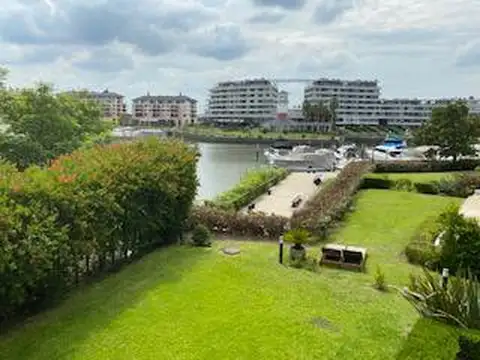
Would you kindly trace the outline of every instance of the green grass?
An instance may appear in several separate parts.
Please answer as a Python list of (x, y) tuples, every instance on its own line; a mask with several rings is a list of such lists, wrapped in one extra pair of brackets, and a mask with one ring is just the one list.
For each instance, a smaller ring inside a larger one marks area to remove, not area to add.
[[(323, 268), (317, 273), (277, 265), (277, 244), (258, 242), (236, 242), (243, 252), (237, 257), (227, 257), (218, 250), (227, 243), (219, 242), (211, 249), (176, 247), (160, 250), (102, 281), (74, 292), (61, 306), (42, 314), (0, 338), (0, 358), (11, 360), (29, 360), (182, 359), (340, 359), (370, 359), (453, 359), (432, 356), (439, 348), (443, 355), (456, 352), (456, 343), (446, 330), (441, 335), (449, 342), (448, 349), (435, 338), (439, 324), (421, 321), (411, 306), (394, 291), (387, 293), (378, 292), (371, 286), (376, 265), (381, 264), (385, 272), (387, 282), (402, 286), (413, 267), (406, 264), (401, 253), (411, 234), (420, 223), (457, 199), (391, 191), (369, 190), (360, 193), (355, 212), (349, 216), (346, 225), (335, 234), (333, 240), (367, 247), (370, 254), (366, 274)], [(310, 322), (315, 316), (331, 322), (331, 328), (318, 328)], [(412, 357), (421, 352), (425, 357)], [(311, 249), (310, 253), (317, 253), (318, 249)]]
[(418, 182), (423, 183), (441, 180), (442, 179), (451, 177), (457, 174), (461, 174), (463, 172), (428, 172), (426, 173), (372, 173), (368, 174), (368, 177), (387, 178), (392, 179), (390, 180), (408, 179), (414, 182)]

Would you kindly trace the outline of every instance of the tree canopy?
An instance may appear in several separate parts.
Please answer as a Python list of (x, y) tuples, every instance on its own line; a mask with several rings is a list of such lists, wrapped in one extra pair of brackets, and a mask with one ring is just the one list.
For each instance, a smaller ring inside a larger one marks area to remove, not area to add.
[(334, 97), (326, 103), (322, 101), (315, 103), (310, 102), (306, 100), (304, 102), (302, 108), (303, 115), (306, 121), (313, 122), (329, 124), (328, 125), (331, 131), (335, 130), (336, 121), (337, 117), (336, 114), (336, 110), (338, 107), (338, 101), (336, 97)]
[[(88, 100), (79, 94), (55, 93), (50, 85), (40, 84), (32, 88), (10, 89), (0, 88), (0, 120), (5, 130), (0, 135), (0, 157), (16, 164), (19, 169), (24, 169), (32, 164), (43, 165), (52, 159), (64, 154), (69, 153), (78, 148), (87, 140), (97, 136), (107, 130), (108, 126), (102, 119), (101, 109), (95, 102)], [(0, 83), (2, 83), (1, 73), (5, 77), (6, 73), (4, 69), (0, 73)]]
[(466, 102), (460, 100), (448, 104), (442, 107), (438, 107), (433, 109), (431, 118), (422, 125), (414, 134), (414, 142), (418, 145), (424, 145), (437, 146), (440, 157), (451, 157), (455, 162), (459, 156), (475, 155), (476, 151), (472, 145), (476, 144), (480, 135), (480, 117), (469, 114), (469, 108)]

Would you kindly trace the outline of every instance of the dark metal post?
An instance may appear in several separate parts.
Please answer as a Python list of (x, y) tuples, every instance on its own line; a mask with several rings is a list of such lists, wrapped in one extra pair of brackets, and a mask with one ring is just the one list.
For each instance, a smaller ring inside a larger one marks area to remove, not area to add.
[(283, 264), (283, 248), (284, 244), (283, 240), (283, 236), (280, 236), (279, 241), (279, 263), (282, 264)]
[(449, 273), (449, 269), (447, 268), (443, 268), (442, 273), (442, 288), (445, 290), (448, 284)]

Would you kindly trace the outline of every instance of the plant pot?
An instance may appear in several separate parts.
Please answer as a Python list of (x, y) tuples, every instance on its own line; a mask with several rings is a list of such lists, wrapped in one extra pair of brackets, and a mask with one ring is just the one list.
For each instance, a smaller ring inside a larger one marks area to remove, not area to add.
[(306, 258), (306, 249), (303, 245), (299, 244), (294, 244), (296, 245), (292, 245), (289, 250), (290, 251), (289, 256), (290, 261), (296, 261), (305, 260)]

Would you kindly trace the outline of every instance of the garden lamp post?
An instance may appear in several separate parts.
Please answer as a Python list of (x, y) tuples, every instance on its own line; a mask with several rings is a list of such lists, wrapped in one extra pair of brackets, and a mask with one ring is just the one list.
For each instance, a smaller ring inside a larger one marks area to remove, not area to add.
[(280, 236), (279, 239), (279, 263), (282, 264), (283, 264), (283, 254), (284, 240), (283, 236)]
[(443, 268), (442, 273), (442, 288), (445, 290), (448, 284), (449, 273), (449, 269), (447, 268)]

